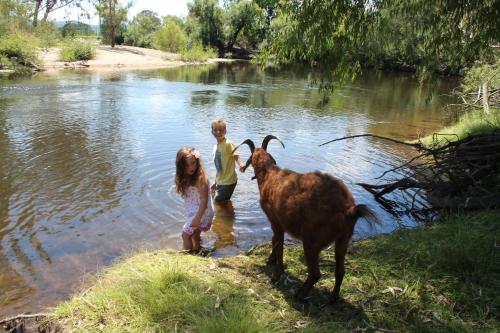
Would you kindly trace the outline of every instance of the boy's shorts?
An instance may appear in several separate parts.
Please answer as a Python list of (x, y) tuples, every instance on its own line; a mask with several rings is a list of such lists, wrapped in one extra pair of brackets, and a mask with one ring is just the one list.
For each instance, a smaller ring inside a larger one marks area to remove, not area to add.
[(230, 199), (233, 193), (236, 186), (236, 182), (235, 184), (227, 185), (216, 185), (216, 190), (214, 198), (215, 203), (216, 202), (221, 202), (226, 201)]

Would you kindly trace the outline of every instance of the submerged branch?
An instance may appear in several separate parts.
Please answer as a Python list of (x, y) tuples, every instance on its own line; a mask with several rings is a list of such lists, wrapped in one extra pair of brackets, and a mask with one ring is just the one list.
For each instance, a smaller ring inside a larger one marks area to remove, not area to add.
[(321, 146), (334, 142), (342, 140), (360, 137), (373, 137), (390, 141), (396, 143), (411, 146), (420, 149), (427, 149), (418, 143), (410, 143), (393, 139), (391, 138), (381, 136), (370, 134), (360, 134), (362, 135), (358, 135), (348, 136), (332, 140), (329, 141), (321, 144), (318, 146)]

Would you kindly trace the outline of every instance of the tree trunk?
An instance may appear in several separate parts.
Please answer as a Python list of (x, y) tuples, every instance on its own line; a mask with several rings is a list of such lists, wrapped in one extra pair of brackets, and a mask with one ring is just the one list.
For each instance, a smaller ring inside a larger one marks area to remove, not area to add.
[(38, 13), (40, 9), (41, 1), (42, 0), (35, 0), (35, 6), (33, 14), (33, 27), (36, 27), (38, 23)]
[(485, 113), (488, 114), (490, 113), (489, 100), (488, 85), (485, 81), (482, 86), (482, 90), (483, 108)]
[(110, 28), (110, 32), (111, 46), (113, 49), (115, 45), (115, 0), (110, 0), (109, 9)]
[(46, 0), (46, 6), (44, 14), (42, 21), (42, 22), (46, 22), (48, 18), (49, 13), (52, 11), (57, 2), (57, 0)]

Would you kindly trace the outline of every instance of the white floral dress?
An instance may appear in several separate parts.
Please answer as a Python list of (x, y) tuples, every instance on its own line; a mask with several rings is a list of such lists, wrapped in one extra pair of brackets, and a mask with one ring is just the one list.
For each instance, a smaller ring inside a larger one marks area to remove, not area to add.
[[(193, 234), (195, 229), (191, 227), (194, 218), (198, 212), (200, 204), (200, 196), (199, 189), (195, 186), (188, 186), (185, 191), (184, 204), (186, 212), (187, 217), (187, 221), (183, 227), (183, 232), (184, 232), (190, 235)], [(210, 195), (210, 188), (208, 188), (208, 200), (207, 207), (200, 221), (198, 228), (202, 231), (206, 232), (211, 228), (214, 212)]]

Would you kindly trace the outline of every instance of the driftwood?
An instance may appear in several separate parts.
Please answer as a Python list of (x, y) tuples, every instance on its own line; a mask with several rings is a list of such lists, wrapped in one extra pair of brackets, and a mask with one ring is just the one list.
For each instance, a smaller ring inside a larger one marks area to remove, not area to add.
[[(376, 179), (387, 180), (378, 184), (357, 183), (363, 188), (373, 194), (376, 200), (392, 213), (397, 211), (397, 207), (402, 208), (407, 213), (424, 218), (429, 214), (440, 209), (453, 208), (473, 209), (491, 207), (500, 207), (500, 132), (495, 134), (470, 136), (466, 138), (448, 142), (442, 146), (425, 147), (419, 143), (408, 143), (381, 136), (366, 134), (345, 137), (329, 141), (323, 144), (360, 137), (372, 137), (411, 146), (416, 149), (416, 156), (404, 163), (387, 170)], [(434, 134), (434, 142), (437, 142), (437, 138), (443, 134)]]
[(61, 332), (62, 328), (59, 324), (46, 321), (45, 320), (49, 315), (45, 313), (37, 313), (35, 314), (22, 314), (0, 320), (0, 332), (7, 332), (26, 333), (30, 332), (51, 333)]

